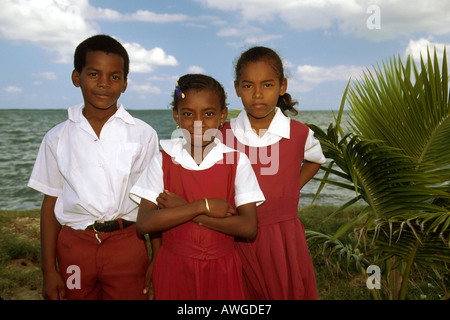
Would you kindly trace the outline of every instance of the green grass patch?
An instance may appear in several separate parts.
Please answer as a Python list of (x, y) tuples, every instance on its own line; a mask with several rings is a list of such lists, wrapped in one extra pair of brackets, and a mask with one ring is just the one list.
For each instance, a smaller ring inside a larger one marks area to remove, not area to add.
[[(14, 299), (31, 300), (42, 299), (41, 293), (42, 287), (42, 274), (40, 268), (40, 258), (39, 209), (30, 211), (0, 211), (0, 299)], [(366, 279), (354, 268), (347, 268), (343, 262), (339, 265), (339, 261), (333, 261), (318, 252), (317, 248), (310, 248), (316, 275), (319, 300), (371, 300), (372, 296), (366, 285)], [(359, 207), (351, 208), (325, 222), (323, 221), (337, 208), (330, 206), (313, 206), (300, 208), (298, 216), (307, 230), (312, 230), (332, 235), (341, 225), (346, 223), (358, 214)], [(434, 281), (426, 275), (418, 275), (411, 283), (411, 289), (407, 299), (424, 299), (431, 300), (440, 299), (438, 292), (442, 291), (442, 281)], [(340, 268), (336, 268), (337, 264)]]
[(40, 269), (40, 251), (39, 224), (39, 210), (31, 211), (0, 211), (0, 299), (41, 299), (42, 275)]

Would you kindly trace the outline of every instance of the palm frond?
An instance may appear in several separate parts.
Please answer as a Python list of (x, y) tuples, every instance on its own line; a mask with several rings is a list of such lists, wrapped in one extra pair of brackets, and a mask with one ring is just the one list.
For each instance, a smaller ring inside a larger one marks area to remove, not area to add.
[[(444, 51), (442, 71), (439, 67), (437, 55), (427, 54), (427, 62), (422, 58), (419, 67), (409, 56), (405, 66), (399, 57), (388, 61), (366, 72), (362, 78), (354, 83), (351, 88), (348, 82), (335, 124), (330, 124), (326, 132), (315, 126), (310, 126), (321, 143), (324, 154), (332, 162), (327, 166), (320, 167), (325, 172), (320, 187), (316, 194), (316, 198), (326, 183), (355, 191), (355, 196), (331, 214), (331, 218), (361, 198), (367, 205), (354, 219), (340, 228), (330, 241), (338, 240), (357, 226), (373, 239), (370, 248), (386, 263), (388, 272), (394, 268), (400, 269), (403, 277), (399, 297), (404, 299), (410, 273), (414, 266), (449, 271), (450, 253), (450, 187), (450, 115), (446, 51)], [(354, 131), (345, 133), (340, 122), (345, 100), (350, 104), (350, 128)], [(397, 261), (396, 265), (390, 265), (391, 259)]]

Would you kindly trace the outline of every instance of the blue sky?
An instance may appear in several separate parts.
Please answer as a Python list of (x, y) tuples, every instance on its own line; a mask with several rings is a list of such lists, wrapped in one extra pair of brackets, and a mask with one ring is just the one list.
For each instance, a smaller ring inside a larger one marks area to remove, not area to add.
[(90, 36), (99, 33), (108, 34), (118, 39), (127, 48), (131, 61), (128, 88), (119, 100), (128, 109), (164, 109), (169, 105), (176, 79), (186, 73), (199, 72), (213, 76), (223, 84), (228, 94), (229, 108), (242, 109), (241, 105), (235, 94), (233, 84), (233, 62), (243, 50), (255, 45), (269, 46), (277, 51), (284, 61), (288, 78), (288, 91), (299, 103), (298, 110), (335, 110), (339, 107), (343, 91), (350, 77), (357, 80), (363, 72), (377, 64), (399, 55), (404, 58), (410, 53), (416, 60), (427, 47), (436, 48), (441, 56), (445, 45), (450, 43), (450, 2), (446, 0), (372, 0), (166, 0), (162, 1), (120, 0), (0, 0), (0, 64), (3, 75), (0, 80), (0, 108), (64, 109), (82, 101), (80, 90), (72, 85), (70, 76), (73, 69), (73, 52), (78, 43)]

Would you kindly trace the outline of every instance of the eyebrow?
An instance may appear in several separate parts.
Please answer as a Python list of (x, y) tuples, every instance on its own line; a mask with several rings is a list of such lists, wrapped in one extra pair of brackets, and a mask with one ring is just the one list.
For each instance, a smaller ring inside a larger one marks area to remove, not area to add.
[[(96, 68), (87, 66), (86, 69), (86, 71), (90, 71), (101, 72), (101, 70), (97, 69)], [(125, 72), (122, 70), (117, 70), (119, 71), (114, 71), (109, 74), (122, 74)]]
[[(274, 79), (268, 79), (266, 80), (260, 81), (264, 83), (269, 82), (276, 82), (276, 80)], [(245, 79), (240, 82), (245, 83), (253, 83), (253, 81), (249, 80), (245, 80)]]
[[(203, 108), (205, 109), (199, 110), (202, 111), (215, 110), (218, 108), (214, 106), (209, 106), (207, 107)], [(187, 107), (183, 107), (179, 110), (186, 111), (194, 111), (194, 109)]]

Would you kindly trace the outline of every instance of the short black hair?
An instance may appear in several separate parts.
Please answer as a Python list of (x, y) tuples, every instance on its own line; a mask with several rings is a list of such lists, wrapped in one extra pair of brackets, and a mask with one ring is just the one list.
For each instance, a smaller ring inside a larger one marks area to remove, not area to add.
[(93, 51), (102, 51), (108, 53), (113, 53), (118, 55), (122, 57), (124, 62), (124, 78), (126, 79), (129, 72), (129, 57), (127, 52), (123, 45), (115, 39), (110, 36), (99, 34), (91, 37), (85, 40), (78, 45), (75, 51), (74, 58), (74, 67), (77, 72), (81, 73), (82, 70), (86, 63), (86, 53)]

